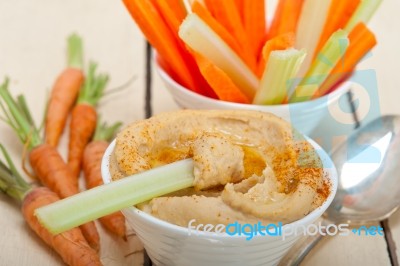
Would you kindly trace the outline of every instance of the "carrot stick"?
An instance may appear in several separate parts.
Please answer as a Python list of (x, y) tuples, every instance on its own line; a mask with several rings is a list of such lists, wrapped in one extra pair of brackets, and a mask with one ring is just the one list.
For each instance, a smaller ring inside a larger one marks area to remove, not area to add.
[(294, 46), (295, 40), (295, 35), (292, 33), (284, 33), (286, 34), (279, 35), (267, 41), (262, 49), (261, 55), (258, 66), (257, 71), (257, 76), (260, 77), (262, 76), (265, 70), (266, 62), (268, 62), (269, 56), (272, 51), (277, 50), (285, 50)]
[(158, 11), (160, 15), (163, 19), (165, 23), (169, 28), (175, 40), (177, 48), (183, 59), (186, 65), (186, 68), (190, 70), (192, 77), (196, 82), (191, 89), (195, 92), (212, 98), (216, 98), (216, 96), (212, 90), (207, 84), (205, 80), (202, 77), (196, 64), (194, 59), (188, 51), (187, 51), (183, 42), (178, 35), (179, 27), (183, 20), (184, 16), (178, 14), (185, 12), (184, 10), (176, 11), (177, 10), (183, 8), (180, 1), (176, 0), (172, 1), (162, 0), (151, 0), (154, 6)]
[(8, 166), (0, 160), (0, 189), (2, 191), (22, 205), (22, 213), (28, 225), (44, 242), (57, 252), (66, 264), (76, 266), (93, 265), (101, 265), (99, 257), (93, 249), (88, 245), (79, 228), (74, 228), (60, 234), (54, 236), (45, 228), (40, 224), (34, 212), (38, 208), (59, 201), (59, 196), (47, 188), (43, 187), (33, 187), (27, 183), (17, 171), (4, 147), (0, 144), (2, 152), (8, 164)]
[(243, 21), (244, 29), (247, 34), (251, 49), (253, 50), (253, 54), (256, 59), (258, 58), (260, 50), (262, 47), (266, 39), (266, 23), (265, 4), (265, 0), (244, 0), (243, 13)]
[(250, 47), (250, 42), (247, 35), (246, 31), (241, 21), (240, 13), (235, 4), (233, 0), (221, 0), (217, 1), (211, 0), (205, 0), (204, 2), (216, 19), (225, 27), (227, 31), (232, 33), (232, 34), (241, 46), (245, 54), (246, 59), (245, 61), (249, 68), (255, 71), (256, 69), (256, 58), (249, 47)]
[(326, 21), (322, 32), (316, 49), (314, 54), (314, 58), (318, 53), (321, 49), (325, 43), (334, 32), (339, 29), (344, 28), (358, 6), (361, 0), (354, 0), (350, 1), (346, 0), (332, 0), (328, 13), (328, 16)]
[[(53, 191), (61, 198), (65, 198), (78, 193), (79, 191), (74, 181), (75, 178), (70, 170), (55, 147), (45, 143), (41, 140), (38, 131), (30, 121), (27, 114), (29, 110), (27, 106), (20, 106), (24, 101), (19, 102), (15, 101), (8, 90), (8, 79), (0, 86), (0, 99), (3, 99), (4, 104), (0, 101), (3, 111), (8, 119), (8, 123), (15, 131), (23, 143), (25, 143), (29, 152), (29, 158), (31, 166), (41, 183), (48, 187)], [(93, 222), (92, 222), (82, 228), (82, 232), (92, 248), (98, 251), (100, 242), (98, 233)]]
[(244, 22), (244, 12), (243, 14), (244, 6), (244, 2), (247, 0), (234, 0), (234, 4), (235, 4), (238, 11), (239, 11), (242, 23)]
[(351, 74), (360, 60), (378, 43), (373, 33), (367, 28), (365, 24), (361, 22), (355, 26), (353, 30), (349, 33), (349, 39), (350, 43), (342, 61), (341, 59), (335, 66), (328, 77), (319, 90), (318, 94), (315, 97), (326, 94), (336, 84), (347, 76)]
[(215, 92), (218, 96), (220, 100), (231, 102), (244, 103), (250, 103), (250, 101), (234, 83), (227, 74), (215, 65), (209, 60), (200, 54), (193, 51), (193, 53), (199, 66), (200, 70), (204, 77)]
[[(86, 187), (89, 189), (99, 186), (103, 184), (101, 173), (101, 164), (102, 158), (109, 144), (108, 140), (109, 141), (114, 134), (114, 131), (120, 126), (120, 122), (110, 127), (105, 124), (101, 125), (100, 122), (98, 127), (97, 127), (95, 135), (91, 143), (86, 146), (83, 159), (83, 166), (84, 174), (86, 182)], [(100, 218), (99, 221), (106, 229), (120, 237), (125, 238), (126, 236), (125, 218), (122, 213), (119, 211)]]
[(178, 33), (179, 27), (185, 16), (181, 16), (182, 11), (178, 10), (182, 8), (180, 1), (173, 0), (175, 1), (165, 0), (150, 0), (151, 2), (157, 10), (170, 30), (174, 36), (175, 39), (178, 40)]
[(82, 67), (82, 42), (79, 36), (73, 34), (68, 39), (68, 66), (58, 77), (53, 87), (49, 101), (46, 119), (45, 129), (46, 143), (47, 143), (53, 146), (57, 146), (60, 137), (64, 129), (68, 114), (74, 104), (84, 80), (84, 75), (81, 69)]
[(272, 23), (268, 33), (268, 38), (273, 38), (277, 36), (285, 33), (292, 32), (296, 34), (297, 25), (301, 12), (304, 0), (280, 0), (276, 9)]
[(185, 62), (173, 34), (161, 17), (157, 10), (151, 2), (146, 0), (123, 0), (124, 4), (139, 27), (147, 39), (160, 55), (171, 67), (175, 74), (174, 76), (178, 77), (177, 82), (190, 89), (194, 90), (195, 86), (195, 81), (190, 72), (190, 71)]
[(104, 90), (108, 80), (108, 76), (102, 74), (96, 75), (97, 64), (91, 62), (85, 83), (80, 93), (77, 103), (72, 112), (71, 118), (69, 139), (68, 160), (68, 165), (75, 179), (74, 180), (76, 186), (78, 187), (78, 180), (81, 168), (83, 154), (85, 147), (89, 142), (94, 134), (97, 122), (97, 114), (95, 108), (98, 102), (104, 94)]
[(192, 6), (192, 11), (196, 14), (225, 42), (244, 62), (248, 61), (244, 52), (238, 41), (233, 37), (229, 31), (225, 29), (225, 27), (218, 22), (211, 14), (200, 2), (196, 1), (195, 1)]

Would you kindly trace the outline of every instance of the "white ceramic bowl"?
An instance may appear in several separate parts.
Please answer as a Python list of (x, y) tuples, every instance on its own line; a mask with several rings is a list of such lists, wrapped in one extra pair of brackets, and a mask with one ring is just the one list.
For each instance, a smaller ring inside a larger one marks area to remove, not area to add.
[(181, 108), (188, 109), (238, 109), (255, 110), (273, 113), (274, 114), (290, 122), (297, 130), (306, 135), (310, 135), (322, 119), (329, 114), (329, 107), (336, 103), (342, 95), (346, 93), (350, 87), (350, 83), (346, 82), (342, 83), (336, 90), (329, 94), (314, 100), (304, 102), (278, 105), (261, 105), (243, 104), (223, 101), (209, 98), (193, 92), (185, 88), (172, 79), (157, 63), (155, 63), (157, 71), (158, 72), (166, 87), (173, 97), (175, 101)]
[[(299, 236), (289, 236), (284, 240), (280, 237), (255, 235), (252, 240), (245, 240), (246, 236), (230, 236), (227, 234), (217, 234), (210, 232), (202, 232), (198, 234), (192, 232), (189, 236), (189, 229), (169, 223), (154, 217), (134, 207), (130, 207), (122, 211), (126, 218), (129, 225), (133, 228), (140, 239), (143, 243), (146, 250), (153, 263), (157, 265), (189, 266), (232, 266), (236, 265), (240, 266), (244, 265), (248, 266), (257, 265), (265, 266), (278, 264), (279, 261), (295, 242)], [(323, 214), (333, 200), (337, 187), (337, 173), (329, 156), (314, 142), (311, 139), (310, 142), (316, 149), (323, 163), (325, 174), (325, 178), (329, 179), (332, 185), (330, 194), (326, 201), (318, 208), (303, 218), (288, 225), (293, 227), (302, 226), (306, 226), (312, 223)], [(108, 148), (103, 158), (102, 165), (102, 174), (104, 183), (112, 182), (109, 170), (109, 158), (115, 146), (115, 140)]]

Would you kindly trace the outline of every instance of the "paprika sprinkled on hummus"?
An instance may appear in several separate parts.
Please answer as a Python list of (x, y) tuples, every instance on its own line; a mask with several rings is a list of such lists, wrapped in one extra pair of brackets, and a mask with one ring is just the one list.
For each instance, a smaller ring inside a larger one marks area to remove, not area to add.
[(139, 121), (125, 128), (117, 137), (115, 149), (111, 157), (110, 171), (113, 179), (117, 179), (186, 158), (192, 158), (194, 162), (194, 187), (156, 198), (140, 206), (143, 210), (159, 218), (178, 225), (185, 226), (194, 218), (197, 223), (226, 224), (235, 221), (247, 223), (258, 221), (287, 223), (300, 219), (322, 204), (330, 194), (330, 184), (326, 183), (321, 161), (313, 147), (285, 121), (271, 114), (262, 112), (237, 110), (205, 111), (182, 110), (158, 115), (146, 120)]

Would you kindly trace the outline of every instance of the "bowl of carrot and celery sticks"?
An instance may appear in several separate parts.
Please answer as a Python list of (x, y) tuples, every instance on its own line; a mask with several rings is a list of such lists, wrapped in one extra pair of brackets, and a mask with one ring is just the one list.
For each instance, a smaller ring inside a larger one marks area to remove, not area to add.
[(206, 0), (202, 1), (172, 0), (124, 0), (125, 6), (156, 52), (155, 59), (157, 70), (166, 87), (180, 107), (190, 109), (244, 109), (259, 110), (273, 113), (289, 121), (300, 131), (309, 135), (329, 112), (329, 106), (337, 104), (340, 97), (349, 90), (351, 84), (347, 81), (360, 61), (377, 43), (374, 35), (366, 25), (380, 4), (381, 0), (372, 1), (352, 0), (279, 0), (272, 19), (267, 17), (267, 1), (261, 0)]

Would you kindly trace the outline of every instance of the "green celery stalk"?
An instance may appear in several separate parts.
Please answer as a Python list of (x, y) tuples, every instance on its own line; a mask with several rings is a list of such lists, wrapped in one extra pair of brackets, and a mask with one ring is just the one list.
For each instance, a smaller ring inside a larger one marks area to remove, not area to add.
[(366, 25), (380, 5), (382, 1), (383, 0), (362, 0), (362, 2), (361, 2), (352, 16), (345, 26), (345, 30), (349, 32), (351, 32), (356, 25), (361, 22), (364, 22)]
[(304, 50), (301, 51), (291, 48), (292, 49), (273, 51), (270, 55), (264, 72), (260, 83), (260, 87), (254, 97), (253, 104), (281, 104), (285, 100), (292, 85), (295, 77), (306, 55)]
[(334, 33), (331, 36), (325, 44), (321, 51), (317, 56), (306, 75), (301, 81), (293, 93), (290, 97), (289, 102), (291, 103), (305, 101), (311, 99), (326, 79), (333, 68), (339, 61), (342, 57), (346, 51), (349, 45), (349, 40), (347, 36), (347, 31), (343, 30), (339, 30)]
[(204, 56), (225, 72), (232, 80), (243, 92), (248, 98), (252, 99), (259, 85), (259, 80), (255, 75), (232, 49), (198, 16), (193, 13), (187, 16), (181, 25), (179, 31), (179, 36), (190, 48)]
[(296, 43), (295, 47), (299, 49), (305, 49), (307, 55), (299, 71), (298, 77), (303, 77), (309, 69), (312, 64), (314, 54), (318, 44), (320, 36), (323, 30), (324, 25), (328, 15), (331, 2), (330, 0), (305, 0), (302, 9), (299, 19), (297, 28), (296, 33)]
[(80, 225), (120, 210), (168, 193), (193, 186), (193, 159), (186, 159), (130, 176), (105, 185), (88, 190), (46, 206), (37, 209), (35, 213), (40, 223), (53, 234), (58, 234)]

